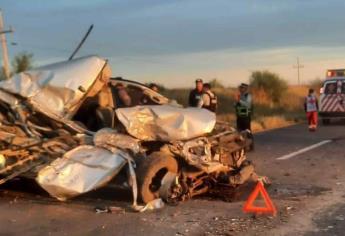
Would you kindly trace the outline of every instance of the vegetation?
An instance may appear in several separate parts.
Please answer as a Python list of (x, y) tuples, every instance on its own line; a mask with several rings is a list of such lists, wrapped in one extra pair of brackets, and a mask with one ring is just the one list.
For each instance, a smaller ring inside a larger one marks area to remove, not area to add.
[[(31, 69), (33, 66), (33, 54), (25, 52), (23, 52), (18, 54), (14, 57), (14, 58), (11, 64), (12, 64), (11, 73), (10, 73), (11, 75), (25, 71)], [(5, 80), (6, 78), (3, 68), (1, 68), (0, 73), (0, 80)]]
[(31, 69), (33, 66), (33, 54), (25, 52), (23, 52), (15, 56), (12, 62), (12, 73), (18, 73)]
[(0, 80), (5, 80), (6, 78), (6, 77), (3, 67), (1, 67), (0, 72)]
[(318, 93), (323, 84), (323, 81), (319, 78), (317, 78), (313, 80), (308, 84), (310, 88), (313, 88), (316, 93)]
[[(254, 131), (273, 128), (280, 127), (295, 123), (305, 118), (303, 107), (303, 102), (308, 90), (309, 86), (288, 86), (286, 82), (279, 75), (266, 71), (257, 71), (252, 73), (250, 80), (250, 89), (254, 99), (254, 107), (252, 127)], [(212, 90), (217, 94), (219, 104), (217, 114), (218, 120), (228, 121), (234, 125), (236, 120), (234, 106), (236, 93), (238, 93), (237, 88), (227, 88), (218, 81), (210, 80), (211, 84), (213, 81), (213, 86)], [(185, 106), (188, 106), (188, 97), (190, 90), (186, 88), (174, 89), (170, 89), (164, 88), (161, 93), (170, 98), (174, 99), (179, 103)]]
[(225, 87), (219, 80), (215, 78), (216, 79), (213, 79), (209, 82), (212, 88), (225, 88)]
[(278, 75), (274, 73), (267, 71), (253, 71), (250, 77), (250, 85), (252, 89), (256, 91), (266, 95), (273, 103), (278, 104), (281, 100), (287, 90), (288, 86), (287, 87), (287, 82)]

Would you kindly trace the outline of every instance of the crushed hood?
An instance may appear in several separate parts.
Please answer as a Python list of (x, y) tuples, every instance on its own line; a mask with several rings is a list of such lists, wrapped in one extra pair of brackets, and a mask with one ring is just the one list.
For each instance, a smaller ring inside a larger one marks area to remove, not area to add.
[[(14, 75), (11, 79), (0, 82), (0, 88), (5, 91), (28, 99), (31, 104), (40, 110), (58, 117), (68, 118), (69, 114), (81, 100), (94, 83), (105, 67), (107, 61), (95, 56), (88, 56), (69, 61), (66, 61), (41, 67)], [(110, 77), (110, 68), (109, 73), (106, 77)]]
[(116, 110), (117, 117), (124, 126), (129, 134), (138, 139), (146, 141), (155, 141), (153, 140), (167, 141), (188, 140), (211, 132), (216, 124), (216, 118), (215, 114), (205, 109), (195, 108), (181, 108), (168, 105), (154, 105), (150, 106), (139, 106), (128, 108), (120, 108)]

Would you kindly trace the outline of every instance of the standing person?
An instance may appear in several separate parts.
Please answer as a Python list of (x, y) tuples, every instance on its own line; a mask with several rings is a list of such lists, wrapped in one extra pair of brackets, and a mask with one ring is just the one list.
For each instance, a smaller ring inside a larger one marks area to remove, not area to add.
[(314, 96), (314, 91), (313, 89), (309, 89), (309, 91), (307, 97), (305, 98), (304, 107), (307, 116), (309, 131), (316, 131), (317, 126), (318, 122), (318, 101), (315, 95)]
[(251, 131), (251, 127), (252, 105), (252, 97), (248, 90), (248, 84), (242, 83), (239, 87), (239, 93), (236, 99), (235, 107), (237, 120), (237, 128), (238, 132), (247, 131), (247, 137), (249, 140), (249, 150), (254, 150), (254, 138)]
[(189, 95), (189, 106), (192, 107), (198, 107), (199, 101), (201, 100), (203, 92), (203, 83), (202, 79), (197, 79), (195, 82), (195, 89), (192, 90)]
[(211, 90), (211, 86), (209, 83), (205, 83), (204, 85), (203, 83), (203, 93), (201, 99), (199, 100), (198, 107), (207, 109), (210, 111), (215, 113), (217, 109), (218, 101), (217, 102), (217, 97)]
[(237, 97), (236, 96), (236, 101), (235, 105), (237, 121), (237, 128), (239, 131), (250, 130), (251, 130), (251, 125), (252, 105), (252, 97), (248, 90), (248, 84), (242, 83), (239, 87), (239, 93)]

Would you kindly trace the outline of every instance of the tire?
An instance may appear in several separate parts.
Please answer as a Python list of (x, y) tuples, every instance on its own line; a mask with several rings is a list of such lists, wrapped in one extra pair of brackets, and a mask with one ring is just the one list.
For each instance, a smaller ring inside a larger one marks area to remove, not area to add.
[(178, 171), (178, 164), (175, 158), (170, 153), (166, 152), (158, 151), (159, 152), (154, 152), (149, 156), (145, 159), (140, 161), (138, 164), (136, 174), (137, 175), (139, 199), (146, 203), (147, 203), (157, 198), (162, 197), (159, 193), (160, 187), (161, 182), (168, 173), (171, 174), (177, 175)]
[(322, 120), (322, 124), (325, 125), (329, 125), (330, 123), (330, 119), (324, 118)]

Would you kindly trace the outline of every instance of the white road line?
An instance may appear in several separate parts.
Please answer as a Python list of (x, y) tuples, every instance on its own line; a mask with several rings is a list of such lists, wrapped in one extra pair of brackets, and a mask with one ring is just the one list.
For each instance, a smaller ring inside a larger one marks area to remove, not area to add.
[(312, 145), (299, 150), (283, 156), (276, 158), (278, 160), (284, 160), (289, 159), (293, 157), (303, 153), (311, 150), (326, 144), (332, 142), (332, 140), (326, 140), (322, 141), (318, 143)]

